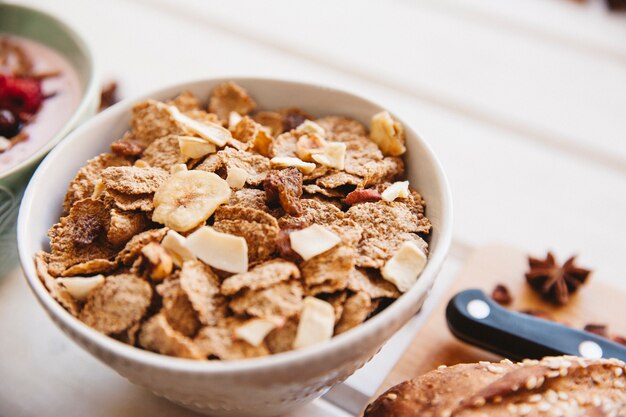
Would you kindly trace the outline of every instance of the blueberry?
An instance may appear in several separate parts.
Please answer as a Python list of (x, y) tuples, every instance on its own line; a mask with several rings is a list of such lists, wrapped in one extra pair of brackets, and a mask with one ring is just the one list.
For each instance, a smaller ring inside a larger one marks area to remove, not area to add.
[(0, 109), (0, 136), (10, 138), (14, 136), (19, 133), (20, 127), (20, 123), (18, 119), (11, 111), (4, 109)]

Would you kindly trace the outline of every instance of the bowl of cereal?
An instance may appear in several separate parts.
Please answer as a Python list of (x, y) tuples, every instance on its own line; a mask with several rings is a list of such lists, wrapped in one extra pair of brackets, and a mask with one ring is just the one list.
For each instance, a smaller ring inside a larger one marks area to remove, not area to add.
[(450, 192), (443, 170), (427, 144), (407, 124), (377, 104), (344, 91), (304, 83), (266, 79), (242, 78), (233, 80), (211, 79), (176, 85), (115, 105), (73, 132), (41, 163), (26, 191), (18, 220), (19, 256), (30, 287), (51, 318), (70, 338), (130, 381), (183, 406), (212, 416), (276, 416), (314, 399), (364, 365), (399, 328), (420, 309), (445, 258), (451, 239), (452, 213)]
[(94, 62), (88, 47), (76, 32), (55, 17), (34, 9), (13, 4), (1, 3), (0, 8), (0, 276), (14, 265), (16, 259), (15, 226), (17, 212), (21, 196), (33, 170), (46, 153), (72, 129), (82, 121), (95, 113), (99, 99)]

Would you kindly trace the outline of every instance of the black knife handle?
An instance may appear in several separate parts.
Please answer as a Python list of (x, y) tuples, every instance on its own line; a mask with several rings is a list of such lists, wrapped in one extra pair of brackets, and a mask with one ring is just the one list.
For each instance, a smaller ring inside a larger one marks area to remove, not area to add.
[(450, 300), (446, 309), (446, 317), (449, 329), (460, 340), (514, 360), (520, 360), (525, 358), (538, 359), (545, 356), (572, 355), (593, 358), (614, 358), (626, 360), (626, 347), (594, 334), (574, 329), (561, 324), (505, 309), (486, 296), (482, 290), (471, 289), (460, 292)]

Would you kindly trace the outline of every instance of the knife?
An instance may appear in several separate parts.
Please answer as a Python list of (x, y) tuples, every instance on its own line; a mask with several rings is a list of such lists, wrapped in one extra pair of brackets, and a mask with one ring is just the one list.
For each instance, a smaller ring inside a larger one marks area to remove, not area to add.
[(505, 309), (486, 296), (484, 292), (478, 289), (469, 289), (459, 293), (450, 300), (446, 309), (446, 317), (448, 326), (453, 335), (465, 342), (514, 360), (520, 360), (526, 358), (537, 359), (547, 356), (572, 355), (588, 358), (615, 358), (626, 361), (626, 347), (594, 334), (571, 328), (561, 324)]

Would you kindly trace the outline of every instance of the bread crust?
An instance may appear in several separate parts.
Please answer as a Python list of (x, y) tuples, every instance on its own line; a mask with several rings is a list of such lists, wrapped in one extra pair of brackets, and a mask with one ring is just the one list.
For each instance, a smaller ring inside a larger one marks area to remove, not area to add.
[(545, 357), (542, 361), (528, 360), (516, 364), (507, 360), (497, 363), (482, 362), (473, 364), (462, 364), (450, 367), (443, 366), (412, 380), (406, 381), (388, 390), (367, 407), (364, 417), (469, 417), (487, 416), (494, 417), (516, 416), (535, 417), (558, 416), (610, 416), (621, 417), (626, 416), (626, 363), (613, 359), (584, 359), (571, 356)]

